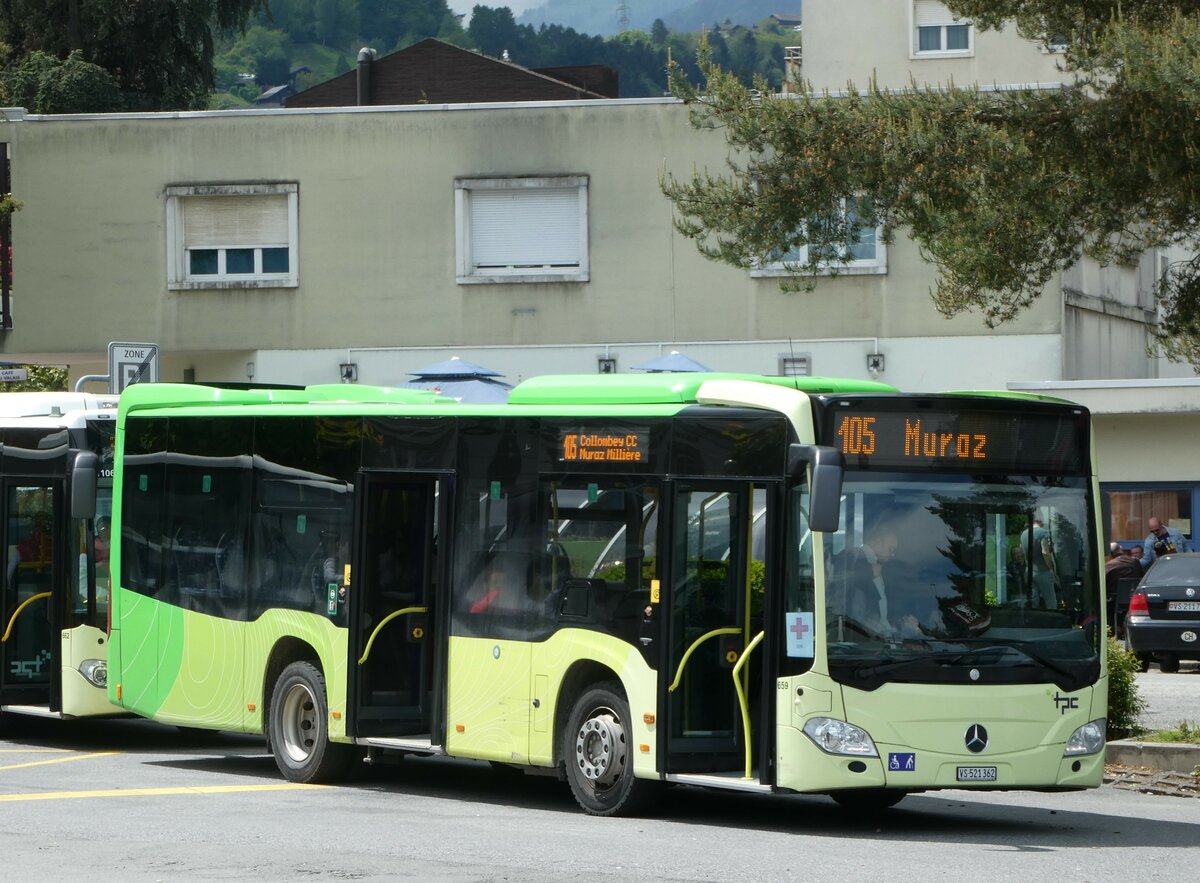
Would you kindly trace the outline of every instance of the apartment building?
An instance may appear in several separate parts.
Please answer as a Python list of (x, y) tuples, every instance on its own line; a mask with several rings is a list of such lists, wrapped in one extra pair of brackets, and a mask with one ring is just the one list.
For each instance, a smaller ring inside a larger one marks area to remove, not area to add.
[[(1168, 378), (1185, 386), (1193, 375), (1146, 355), (1156, 254), (1132, 268), (1074, 267), (1013, 323), (987, 330), (977, 315), (941, 317), (928, 296), (934, 273), (903, 235), (887, 246), (874, 234), (852, 244), (852, 265), (810, 293), (783, 293), (777, 266), (737, 269), (708, 261), (672, 227), (672, 206), (660, 191), (661, 176), (723, 169), (726, 151), (721, 132), (690, 127), (687, 108), (673, 99), (585, 99), (285, 108), (185, 113), (38, 116), (7, 108), (0, 125), (14, 195), (25, 203), (11, 224), (13, 275), (7, 329), (0, 332), (0, 360), (70, 364), (72, 378), (105, 373), (109, 341), (158, 343), (162, 380), (402, 383), (420, 368), (456, 355), (499, 372), (508, 383), (546, 372), (622, 371), (675, 349), (715, 370), (874, 376), (909, 390)], [(805, 9), (802, 73), (819, 88), (837, 90), (875, 74), (880, 82), (1051, 83), (1058, 77), (1056, 53), (1008, 33), (980, 33), (927, 0), (809, 0)], [(1187, 457), (1169, 453), (1162, 469), (1183, 476)], [(1140, 481), (1133, 462), (1116, 478)]]

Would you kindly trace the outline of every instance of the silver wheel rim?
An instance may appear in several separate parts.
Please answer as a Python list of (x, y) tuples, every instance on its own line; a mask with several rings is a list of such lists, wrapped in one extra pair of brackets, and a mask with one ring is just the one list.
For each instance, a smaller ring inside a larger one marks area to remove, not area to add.
[(315, 697), (306, 685), (299, 683), (290, 686), (283, 697), (281, 712), (281, 741), (284, 752), (290, 760), (301, 765), (310, 758), (315, 747), (315, 739), (318, 728)]
[(576, 737), (575, 746), (576, 763), (583, 777), (599, 791), (608, 788), (618, 781), (626, 765), (627, 750), (625, 733), (618, 717), (612, 709), (600, 708), (594, 711), (582, 725)]

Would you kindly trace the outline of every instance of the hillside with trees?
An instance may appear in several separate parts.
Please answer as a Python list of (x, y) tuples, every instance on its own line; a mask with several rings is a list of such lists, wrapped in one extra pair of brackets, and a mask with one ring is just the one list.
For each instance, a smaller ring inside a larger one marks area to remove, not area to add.
[[(509, 7), (474, 6), (468, 18), (457, 15), (444, 0), (173, 0), (169, 2), (114, 3), (109, 0), (0, 0), (0, 100), (39, 114), (249, 107), (265, 89), (292, 82), (298, 91), (353, 69), (360, 48), (367, 45), (384, 55), (430, 37), (499, 57), (506, 52), (512, 61), (530, 68), (591, 64), (609, 65), (619, 72), (622, 97), (658, 96), (666, 93), (668, 55), (694, 74), (698, 41), (705, 32), (716, 62), (749, 84), (756, 74), (777, 86), (782, 82), (784, 47), (796, 43), (799, 35), (767, 18), (754, 25), (728, 23), (695, 30), (676, 30), (661, 18), (608, 38), (558, 24), (531, 25), (518, 22)], [(738, 0), (720, 5), (746, 12), (757, 0)], [(689, 7), (702, 7), (713, 0), (693, 0)]]
[(527, 9), (518, 16), (518, 23), (536, 26), (555, 24), (603, 36), (613, 36), (622, 30), (620, 23), (622, 16), (627, 20), (626, 29), (650, 30), (655, 20), (660, 20), (674, 32), (695, 32), (710, 29), (713, 25), (749, 27), (775, 13), (793, 13), (799, 17), (802, 0), (684, 0), (569, 0), (546, 0), (541, 4)]
[[(385, 55), (431, 36), (499, 58), (506, 52), (513, 62), (531, 68), (603, 63), (619, 70), (621, 97), (650, 97), (667, 93), (667, 54), (698, 74), (694, 62), (701, 31), (674, 31), (661, 20), (648, 23), (646, 30), (630, 30), (606, 39), (557, 24), (534, 26), (518, 22), (508, 7), (475, 6), (465, 26), (443, 0), (271, 0), (270, 12), (262, 11), (248, 18), (246, 31), (218, 42), (213, 106), (246, 106), (265, 88), (287, 82), (293, 70), (298, 91), (354, 68), (359, 48), (368, 46)], [(798, 34), (767, 19), (754, 26), (734, 25), (710, 28), (706, 34), (716, 60), (749, 83), (756, 73), (777, 86), (782, 82), (784, 47), (798, 42)]]

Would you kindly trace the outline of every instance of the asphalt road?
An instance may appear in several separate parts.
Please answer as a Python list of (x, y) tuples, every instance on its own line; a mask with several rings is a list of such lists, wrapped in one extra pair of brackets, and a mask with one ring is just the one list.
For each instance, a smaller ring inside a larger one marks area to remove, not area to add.
[(1148, 796), (1111, 787), (1071, 794), (941, 792), (907, 797), (896, 809), (875, 817), (841, 810), (825, 797), (765, 797), (673, 788), (657, 812), (643, 818), (597, 819), (579, 812), (564, 785), (554, 780), (511, 775), (483, 764), (439, 759), (408, 760), (396, 767), (366, 769), (343, 787), (291, 786), (280, 779), (260, 740), (226, 735), (200, 739), (146, 722), (128, 720), (66, 727), (49, 722), (11, 727), (0, 743), (0, 845), (6, 881), (281, 880), (582, 881), (762, 881), (823, 879), (913, 881), (967, 878), (978, 883), (1019, 879), (1102, 880), (1126, 877), (1135, 868), (1138, 879), (1191, 880), (1200, 825), (1200, 800)]
[(1143, 727), (1152, 730), (1173, 728), (1185, 721), (1200, 726), (1200, 663), (1183, 661), (1177, 674), (1164, 674), (1153, 664), (1151, 670), (1136, 676), (1139, 696), (1146, 702), (1146, 710), (1140, 715), (1139, 721)]

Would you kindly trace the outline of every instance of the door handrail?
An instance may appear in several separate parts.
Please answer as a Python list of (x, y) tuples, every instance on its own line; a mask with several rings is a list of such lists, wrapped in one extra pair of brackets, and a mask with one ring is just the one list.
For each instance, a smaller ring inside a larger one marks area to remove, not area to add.
[(737, 693), (744, 731), (745, 755), (745, 771), (744, 778), (748, 780), (752, 778), (752, 758), (751, 725), (747, 697), (741, 680), (739, 676), (746, 661), (764, 636), (765, 632), (761, 630), (750, 642), (734, 666), (732, 672), (735, 689)]
[(364, 664), (368, 657), (375, 639), (384, 626), (394, 619), (405, 614), (420, 613), (428, 613), (428, 607), (420, 606), (416, 606), (398, 609), (382, 619), (376, 626), (372, 632), (365, 646), (364, 652), (357, 662), (360, 666)]
[(725, 627), (712, 630), (697, 638), (687, 650), (681, 659), (673, 681), (668, 688), (668, 692), (674, 692), (679, 685), (685, 665), (692, 654), (700, 644), (717, 635), (730, 634), (742, 634), (742, 629), (734, 627)]
[(17, 618), (25, 608), (35, 601), (44, 598), (50, 598), (52, 593), (48, 591), (30, 596), (15, 609), (9, 621), (5, 631), (0, 639), (0, 643), (6, 642), (10, 636), (14, 624)]

